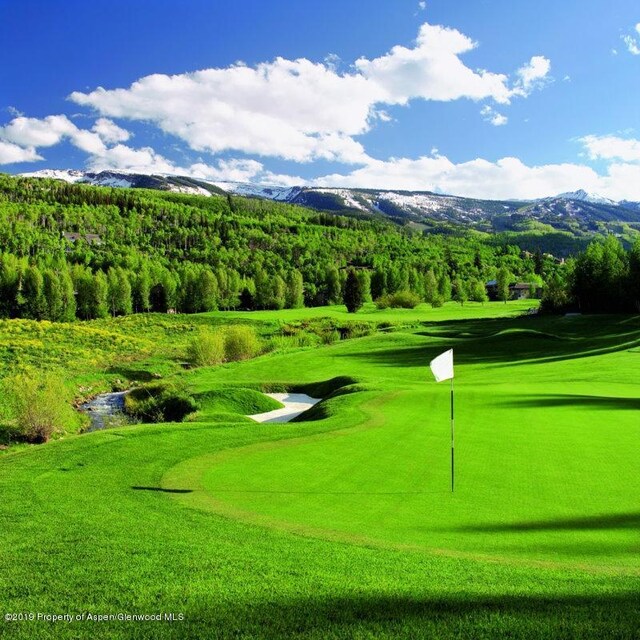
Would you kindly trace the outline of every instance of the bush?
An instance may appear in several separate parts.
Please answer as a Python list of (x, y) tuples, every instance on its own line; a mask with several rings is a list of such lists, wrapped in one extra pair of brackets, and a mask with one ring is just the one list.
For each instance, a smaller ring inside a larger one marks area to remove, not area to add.
[(193, 337), (188, 346), (187, 355), (188, 361), (195, 366), (211, 366), (219, 364), (225, 360), (225, 338), (221, 333), (203, 330)]
[(417, 295), (409, 291), (401, 291), (391, 294), (386, 294), (376, 299), (375, 304), (378, 309), (395, 308), (415, 308), (421, 301)]
[(67, 391), (60, 379), (50, 373), (46, 374), (31, 372), (33, 373), (16, 375), (3, 381), (3, 394), (9, 419), (13, 424), (13, 432), (17, 438), (32, 443), (43, 443), (48, 441), (53, 434), (63, 431), (77, 420), (69, 400)]
[(135, 419), (147, 423), (170, 422), (180, 422), (189, 414), (197, 410), (197, 402), (184, 391), (163, 383), (153, 383), (133, 390), (125, 396), (124, 405), (125, 413)]
[(227, 361), (235, 361), (248, 359), (253, 357), (259, 353), (261, 347), (259, 339), (253, 327), (246, 325), (233, 325), (226, 328), (224, 335), (225, 356)]
[(367, 336), (375, 332), (375, 328), (369, 323), (364, 323), (353, 322), (349, 323), (346, 323), (338, 327), (341, 339), (349, 339)]

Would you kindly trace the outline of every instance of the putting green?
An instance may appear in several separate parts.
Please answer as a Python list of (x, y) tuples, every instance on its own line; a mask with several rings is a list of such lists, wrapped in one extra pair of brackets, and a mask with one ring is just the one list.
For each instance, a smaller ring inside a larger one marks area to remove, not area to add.
[[(193, 488), (193, 493), (174, 496), (183, 504), (220, 513), (233, 518), (308, 535), (383, 546), (420, 549), (460, 556), (637, 573), (640, 544), (637, 533), (640, 523), (638, 457), (640, 441), (639, 399), (633, 381), (640, 359), (632, 350), (613, 351), (595, 343), (585, 346), (580, 358), (560, 356), (562, 348), (580, 349), (568, 336), (542, 333), (538, 343), (526, 331), (456, 337), (460, 363), (456, 368), (456, 491), (451, 494), (449, 470), (449, 385), (427, 382), (426, 358), (413, 362), (413, 350), (433, 349), (433, 337), (416, 334), (395, 334), (373, 352), (366, 350), (370, 377), (388, 368), (387, 359), (398, 358), (393, 385), (388, 380), (374, 391), (356, 393), (329, 400), (333, 431), (305, 437), (303, 422), (296, 438), (239, 448), (184, 461), (164, 474), (163, 486)], [(637, 342), (638, 334), (621, 327), (621, 336)], [(350, 369), (346, 356), (341, 373), (363, 373)], [(515, 359), (508, 364), (497, 357), (511, 354)], [(520, 344), (527, 344), (528, 354), (518, 353)]]

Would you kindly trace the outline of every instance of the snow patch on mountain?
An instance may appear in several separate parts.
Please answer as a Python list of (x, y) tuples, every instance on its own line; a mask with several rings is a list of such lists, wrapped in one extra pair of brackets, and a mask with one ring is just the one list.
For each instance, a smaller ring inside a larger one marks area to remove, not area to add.
[(555, 197), (561, 199), (582, 201), (595, 204), (614, 205), (619, 204), (615, 201), (595, 193), (590, 193), (582, 189), (575, 191), (562, 193)]
[(286, 187), (263, 185), (242, 182), (220, 181), (205, 181), (226, 191), (237, 195), (259, 197), (272, 200), (289, 202), (300, 190), (300, 187)]
[(177, 193), (192, 195), (201, 195), (209, 198), (212, 194), (203, 187), (177, 185), (171, 184), (169, 188), (169, 191)]
[(354, 198), (352, 191), (347, 189), (331, 188), (313, 188), (314, 193), (315, 192), (334, 194), (342, 199), (346, 208), (356, 209), (364, 211), (369, 210), (360, 202)]
[(66, 170), (46, 169), (33, 172), (24, 173), (18, 174), (23, 177), (45, 178), (62, 180), (69, 183), (86, 182), (86, 175), (84, 171), (76, 170)]

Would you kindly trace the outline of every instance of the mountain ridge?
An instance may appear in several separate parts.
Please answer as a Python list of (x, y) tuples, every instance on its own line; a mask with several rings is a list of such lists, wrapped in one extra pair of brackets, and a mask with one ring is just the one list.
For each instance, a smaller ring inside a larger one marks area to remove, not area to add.
[(640, 203), (625, 201), (618, 202), (581, 189), (543, 198), (524, 200), (513, 199), (493, 200), (435, 193), (427, 190), (404, 190), (331, 187), (259, 185), (254, 183), (199, 179), (169, 174), (142, 174), (125, 171), (112, 171), (52, 170), (48, 169), (20, 175), (25, 177), (48, 178), (69, 182), (121, 188), (150, 188), (192, 195), (213, 196), (236, 195), (280, 201), (336, 214), (385, 217), (397, 223), (423, 226), (464, 225), (484, 231), (510, 230), (540, 224), (549, 226), (557, 230), (591, 232), (611, 223), (640, 224)]

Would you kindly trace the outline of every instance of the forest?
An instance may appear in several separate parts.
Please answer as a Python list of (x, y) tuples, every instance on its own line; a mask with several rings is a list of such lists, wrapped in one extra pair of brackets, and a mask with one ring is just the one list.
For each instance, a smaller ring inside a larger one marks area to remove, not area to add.
[(0, 317), (73, 321), (151, 311), (193, 313), (222, 309), (280, 309), (343, 303), (348, 274), (353, 273), (363, 302), (405, 293), (438, 307), (449, 299), (485, 301), (484, 282), (498, 277), (540, 284), (558, 275), (560, 264), (548, 254), (526, 252), (514, 245), (498, 246), (473, 236), (432, 235), (387, 222), (334, 215), (277, 202), (226, 195), (206, 197), (159, 191), (96, 187), (50, 180), (0, 175)]

